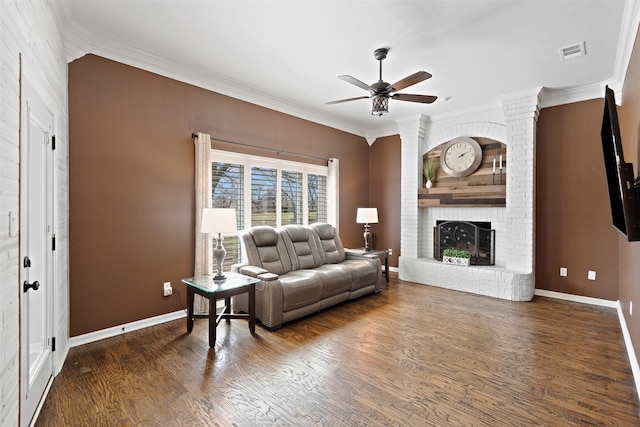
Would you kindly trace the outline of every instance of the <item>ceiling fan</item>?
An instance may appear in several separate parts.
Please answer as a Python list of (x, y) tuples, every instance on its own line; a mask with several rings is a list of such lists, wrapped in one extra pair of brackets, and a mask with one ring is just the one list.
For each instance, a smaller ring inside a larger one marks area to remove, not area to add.
[(386, 58), (389, 48), (379, 48), (374, 51), (374, 58), (379, 61), (379, 80), (371, 85), (369, 85), (349, 75), (341, 75), (337, 77), (342, 80), (369, 91), (370, 95), (327, 102), (325, 104), (336, 104), (355, 100), (372, 98), (372, 115), (381, 116), (388, 112), (389, 99), (430, 104), (434, 102), (438, 97), (430, 95), (405, 94), (395, 93), (400, 90), (428, 79), (433, 76), (425, 71), (419, 71), (398, 81), (394, 84), (390, 84), (382, 80), (382, 61)]

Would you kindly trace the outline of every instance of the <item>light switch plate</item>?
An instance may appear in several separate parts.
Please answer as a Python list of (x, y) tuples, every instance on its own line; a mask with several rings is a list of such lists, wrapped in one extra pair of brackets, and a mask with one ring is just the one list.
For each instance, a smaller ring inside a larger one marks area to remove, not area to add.
[(560, 270), (560, 276), (565, 277), (567, 277), (567, 268), (563, 267), (561, 267)]
[(588, 280), (596, 280), (596, 272), (594, 271), (589, 270), (588, 273)]

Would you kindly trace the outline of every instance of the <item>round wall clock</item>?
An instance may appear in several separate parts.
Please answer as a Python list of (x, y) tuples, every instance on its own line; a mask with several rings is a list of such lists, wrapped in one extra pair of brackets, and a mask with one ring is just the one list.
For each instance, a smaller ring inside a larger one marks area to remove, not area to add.
[(482, 151), (480, 145), (473, 139), (469, 137), (459, 137), (448, 143), (442, 150), (440, 158), (440, 165), (444, 172), (453, 177), (465, 177), (477, 170), (482, 160)]

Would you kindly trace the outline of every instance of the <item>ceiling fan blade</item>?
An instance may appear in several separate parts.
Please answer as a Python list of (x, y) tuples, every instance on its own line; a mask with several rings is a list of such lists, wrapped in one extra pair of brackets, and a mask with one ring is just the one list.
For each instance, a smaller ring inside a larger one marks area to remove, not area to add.
[(404, 101), (423, 103), (431, 104), (437, 100), (437, 96), (426, 95), (406, 94), (392, 94), (392, 99)]
[(338, 100), (334, 101), (326, 102), (325, 104), (329, 105), (341, 103), (351, 101), (370, 98), (369, 96), (360, 96), (362, 97), (357, 97), (345, 99)]
[(344, 81), (352, 84), (368, 91), (372, 91), (373, 90), (370, 86), (363, 82), (349, 75), (341, 75), (337, 77)]
[(419, 71), (407, 77), (406, 77), (391, 85), (390, 92), (398, 91), (407, 87), (411, 86), (420, 82), (428, 79), (433, 76), (427, 72), (423, 71)]

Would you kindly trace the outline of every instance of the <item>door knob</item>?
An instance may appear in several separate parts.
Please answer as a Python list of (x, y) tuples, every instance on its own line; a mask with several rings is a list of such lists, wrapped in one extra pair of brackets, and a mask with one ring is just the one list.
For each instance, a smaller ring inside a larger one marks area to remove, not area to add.
[(38, 281), (35, 281), (31, 284), (28, 283), (28, 281), (24, 281), (23, 284), (23, 292), (25, 293), (31, 288), (35, 289), (33, 290), (38, 290), (38, 289), (40, 285)]

